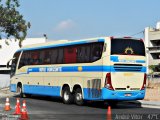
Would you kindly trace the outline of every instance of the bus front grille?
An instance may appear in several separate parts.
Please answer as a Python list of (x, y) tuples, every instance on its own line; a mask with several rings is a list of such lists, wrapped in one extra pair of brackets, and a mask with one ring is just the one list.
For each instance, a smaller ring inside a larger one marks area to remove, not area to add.
[(88, 80), (87, 82), (88, 94), (88, 98), (100, 98), (101, 96), (101, 79), (91, 79), (93, 80)]

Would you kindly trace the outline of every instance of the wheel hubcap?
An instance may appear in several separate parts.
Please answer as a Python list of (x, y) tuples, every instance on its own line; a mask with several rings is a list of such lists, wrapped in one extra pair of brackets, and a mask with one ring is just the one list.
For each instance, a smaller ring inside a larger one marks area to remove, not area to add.
[(77, 93), (76, 98), (78, 101), (82, 100), (82, 94), (81, 93)]
[(66, 92), (64, 92), (64, 99), (67, 101), (69, 98), (69, 94)]

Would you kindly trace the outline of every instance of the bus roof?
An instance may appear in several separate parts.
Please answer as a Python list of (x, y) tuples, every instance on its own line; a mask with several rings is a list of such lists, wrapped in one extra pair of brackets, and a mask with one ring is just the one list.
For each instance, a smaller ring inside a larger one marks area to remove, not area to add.
[(93, 42), (104, 42), (106, 38), (117, 39), (132, 39), (137, 40), (141, 40), (143, 39), (139, 39), (130, 37), (123, 37), (119, 38), (113, 37), (99, 37), (95, 38), (84, 39), (78, 40), (61, 40), (53, 41), (42, 43), (32, 45), (28, 45), (23, 47), (16, 52), (30, 50), (42, 49), (47, 48), (58, 47), (67, 46), (74, 45), (85, 44)]
[(107, 37), (100, 37), (98, 38), (92, 38), (88, 39), (76, 40), (62, 40), (54, 41), (43, 43), (31, 45), (25, 46), (18, 50), (17, 52), (21, 51), (32, 50), (41, 49), (46, 48), (57, 47), (66, 46), (73, 45), (84, 44), (94, 42), (104, 42), (104, 39)]

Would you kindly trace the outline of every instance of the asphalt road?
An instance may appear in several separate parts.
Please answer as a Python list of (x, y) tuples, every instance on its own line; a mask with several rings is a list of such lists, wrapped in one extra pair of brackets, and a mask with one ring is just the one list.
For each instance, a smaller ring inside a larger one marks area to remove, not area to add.
[[(103, 103), (104, 102), (89, 102), (87, 103), (83, 106), (78, 106), (74, 104), (68, 105), (62, 103), (61, 99), (54, 98), (48, 97), (43, 97), (33, 96), (30, 98), (21, 98), (20, 100), (22, 106), (22, 100), (26, 99), (26, 102), (28, 113), (30, 120), (106, 120), (107, 118), (107, 111), (108, 105)], [(116, 106), (117, 107), (111, 108), (112, 116), (112, 120), (159, 120), (160, 118), (160, 109), (150, 108), (143, 108), (140, 103), (134, 104), (135, 103), (121, 102)], [(8, 112), (4, 112), (3, 110), (3, 106), (5, 103), (5, 98), (0, 98), (0, 102), (1, 106), (0, 107), (0, 111), (1, 115), (10, 115), (14, 112), (14, 108), (16, 103), (16, 96), (10, 98), (10, 102), (12, 110)]]

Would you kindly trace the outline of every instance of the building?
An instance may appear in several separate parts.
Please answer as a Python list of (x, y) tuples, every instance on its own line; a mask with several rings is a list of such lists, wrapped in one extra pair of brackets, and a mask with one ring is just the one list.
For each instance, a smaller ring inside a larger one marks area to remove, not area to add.
[(156, 74), (160, 74), (160, 22), (158, 22), (155, 28), (150, 27), (146, 27), (145, 30), (145, 38), (146, 50), (147, 60), (147, 64), (148, 68), (147, 73), (151, 73), (151, 70), (149, 68), (152, 64), (152, 67), (154, 67), (153, 71), (155, 75)]
[[(17, 41), (14, 39), (1, 39), (0, 42), (0, 73), (8, 72), (9, 70), (6, 66), (8, 61), (12, 58), (14, 54), (19, 48), (19, 43), (18, 39)], [(42, 43), (46, 42), (46, 39), (44, 38), (27, 38), (22, 42), (22, 46), (33, 44)]]

